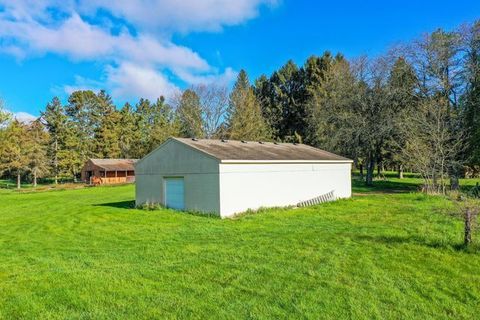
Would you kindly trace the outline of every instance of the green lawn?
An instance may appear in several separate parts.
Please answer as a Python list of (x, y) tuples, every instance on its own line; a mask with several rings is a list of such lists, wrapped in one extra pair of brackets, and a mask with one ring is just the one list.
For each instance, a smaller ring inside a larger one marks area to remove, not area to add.
[(285, 318), (376, 319), (474, 319), (480, 309), (480, 251), (478, 241), (470, 251), (462, 248), (462, 222), (449, 217), (444, 210), (452, 205), (445, 199), (404, 192), (415, 189), (415, 182), (403, 181), (382, 182), (384, 188), (395, 190), (393, 194), (379, 192), (378, 188), (368, 189), (355, 182), (355, 198), (310, 208), (283, 210), (269, 210), (232, 220), (223, 220), (167, 210), (146, 211), (133, 209), (134, 186), (88, 188), (77, 190), (20, 193), (9, 191), (0, 194), (0, 319), (65, 319), (240, 318), (280, 319)]

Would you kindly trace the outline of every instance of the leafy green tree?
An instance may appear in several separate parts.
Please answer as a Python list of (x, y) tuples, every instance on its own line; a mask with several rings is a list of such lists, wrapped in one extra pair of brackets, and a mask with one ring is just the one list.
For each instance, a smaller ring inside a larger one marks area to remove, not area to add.
[(5, 130), (3, 142), (0, 146), (0, 171), (4, 172), (8, 172), (16, 176), (17, 185), (17, 189), (21, 189), (21, 175), (27, 172), (29, 163), (27, 137), (27, 130), (26, 125), (14, 119)]
[(6, 124), (9, 119), (10, 121), (11, 116), (9, 113), (4, 110), (3, 102), (0, 98), (0, 130)]
[(263, 117), (260, 106), (252, 89), (249, 82), (247, 73), (243, 70), (241, 70), (237, 78), (237, 80), (230, 95), (229, 103), (229, 107), (227, 111), (227, 129), (229, 138), (235, 140), (265, 140), (270, 138), (268, 127)]

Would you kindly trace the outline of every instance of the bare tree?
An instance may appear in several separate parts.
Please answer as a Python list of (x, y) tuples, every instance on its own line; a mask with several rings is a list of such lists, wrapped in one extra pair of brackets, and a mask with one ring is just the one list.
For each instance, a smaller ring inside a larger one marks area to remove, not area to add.
[(455, 210), (453, 213), (454, 216), (460, 216), (464, 223), (464, 244), (467, 248), (473, 241), (473, 235), (478, 225), (478, 217), (480, 213), (480, 201), (477, 199), (463, 195), (457, 192), (452, 194), (452, 199), (455, 205)]
[(173, 97), (172, 103), (175, 107), (181, 126), (181, 131), (184, 136), (188, 136), (206, 138), (211, 138), (219, 136), (224, 123), (229, 99), (228, 89), (224, 86), (213, 84), (200, 84), (192, 87)]
[(448, 174), (453, 166), (461, 165), (458, 160), (463, 148), (462, 142), (463, 134), (461, 130), (452, 130), (450, 126), (450, 121), (449, 112), (441, 98), (424, 101), (420, 106), (418, 112), (405, 123), (405, 129), (406, 143), (402, 151), (405, 162), (416, 172), (420, 173), (424, 181), (424, 192), (434, 194), (438, 193), (445, 194), (447, 190)]
[(199, 85), (192, 88), (199, 98), (203, 121), (204, 131), (206, 138), (211, 138), (216, 137), (224, 121), (229, 99), (228, 90), (225, 86), (221, 86), (214, 84), (210, 84), (206, 85)]

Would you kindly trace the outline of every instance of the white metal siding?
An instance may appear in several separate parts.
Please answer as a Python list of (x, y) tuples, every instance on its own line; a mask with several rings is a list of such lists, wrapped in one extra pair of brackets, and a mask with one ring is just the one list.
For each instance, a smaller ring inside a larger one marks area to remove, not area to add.
[(243, 212), (249, 209), (257, 209), (261, 207), (270, 207), (295, 205), (299, 202), (310, 199), (329, 192), (333, 190), (337, 198), (346, 198), (351, 196), (351, 163), (309, 163), (297, 164), (281, 163), (249, 164), (221, 163), (220, 168), (220, 212), (222, 217), (227, 217), (239, 212)]
[(250, 163), (221, 163), (217, 160), (201, 152), (174, 140), (170, 140), (161, 147), (136, 164), (136, 204), (153, 203), (165, 204), (165, 179), (172, 177), (184, 177), (184, 206), (186, 210), (217, 213), (223, 217), (227, 217), (251, 209), (257, 209), (261, 207), (269, 207), (295, 205), (299, 202), (307, 200), (329, 192), (333, 190), (337, 198), (351, 197), (351, 163)]

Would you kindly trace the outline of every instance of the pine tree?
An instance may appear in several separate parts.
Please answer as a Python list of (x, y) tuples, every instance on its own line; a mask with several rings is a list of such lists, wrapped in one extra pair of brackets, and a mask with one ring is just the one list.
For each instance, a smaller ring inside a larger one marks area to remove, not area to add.
[[(70, 133), (79, 139), (74, 144), (76, 148), (75, 152), (80, 157), (73, 162), (83, 162), (89, 158), (96, 157), (97, 146), (95, 142), (95, 133), (98, 129), (100, 121), (99, 108), (99, 100), (96, 94), (92, 90), (76, 91), (71, 94), (68, 100), (68, 104), (65, 109), (66, 113), (69, 118), (69, 129), (74, 131)], [(68, 138), (72, 140), (73, 136)]]
[(464, 37), (466, 43), (464, 45), (466, 53), (466, 69), (464, 74), (466, 85), (466, 91), (462, 98), (463, 106), (463, 118), (464, 126), (467, 132), (467, 143), (466, 150), (468, 162), (471, 166), (476, 166), (480, 165), (480, 20), (469, 26)]
[(26, 146), (23, 147), (27, 150), (28, 164), (28, 168), (32, 176), (33, 180), (33, 187), (37, 187), (37, 179), (46, 175), (49, 171), (49, 160), (47, 154), (47, 150), (49, 139), (49, 135), (44, 126), (38, 119), (30, 123), (27, 129), (27, 137)]
[(50, 163), (54, 177), (55, 184), (57, 184), (60, 172), (59, 163), (59, 154), (63, 147), (65, 149), (65, 141), (67, 130), (67, 115), (65, 114), (65, 110), (58, 97), (54, 97), (50, 103), (46, 107), (45, 111), (41, 115), (41, 119), (47, 130), (48, 130), (50, 139), (48, 145), (48, 155), (50, 159)]
[(96, 124), (95, 125), (95, 134), (94, 138), (96, 146), (96, 150), (95, 151), (96, 157), (103, 158), (119, 158), (121, 153), (120, 146), (120, 122), (121, 116), (114, 105), (110, 96), (103, 90), (97, 94), (97, 103), (94, 111)]
[(120, 111), (119, 134), (119, 143), (121, 158), (132, 158), (141, 157), (141, 155), (135, 153), (135, 146), (140, 140), (140, 136), (138, 126), (138, 118), (132, 106), (127, 102), (124, 106)]
[(166, 103), (164, 98), (160, 97), (152, 106), (153, 112), (153, 120), (149, 137), (150, 139), (148, 148), (147, 153), (150, 152), (164, 142), (170, 137), (179, 135), (180, 128), (176, 121), (174, 112), (170, 106)]
[(398, 177), (403, 179), (403, 170), (404, 162), (401, 156), (401, 150), (406, 146), (406, 140), (405, 123), (416, 116), (416, 107), (419, 101), (416, 91), (418, 87), (418, 79), (412, 66), (403, 57), (399, 57), (395, 62), (390, 71), (387, 85), (388, 99), (395, 115), (391, 120), (391, 124), (393, 128), (392, 135), (387, 139), (386, 146), (388, 154), (386, 157), (394, 164), (398, 166)]
[(190, 89), (186, 89), (182, 94), (176, 110), (180, 128), (180, 134), (184, 137), (203, 137), (204, 135), (202, 115), (202, 109), (200, 103), (200, 99), (194, 90)]
[(290, 60), (281, 68), (273, 73), (268, 82), (262, 77), (256, 81), (255, 90), (257, 98), (261, 105), (262, 112), (273, 132), (274, 138), (289, 141), (295, 140), (298, 135), (304, 138), (306, 125), (306, 114), (304, 102), (305, 93), (302, 80), (302, 72), (294, 62)]
[(229, 138), (235, 140), (254, 140), (256, 141), (269, 139), (270, 137), (268, 127), (263, 117), (260, 106), (257, 100), (253, 90), (250, 85), (247, 74), (244, 70), (241, 70), (237, 78), (237, 80), (230, 95), (229, 106), (227, 112), (227, 130)]

